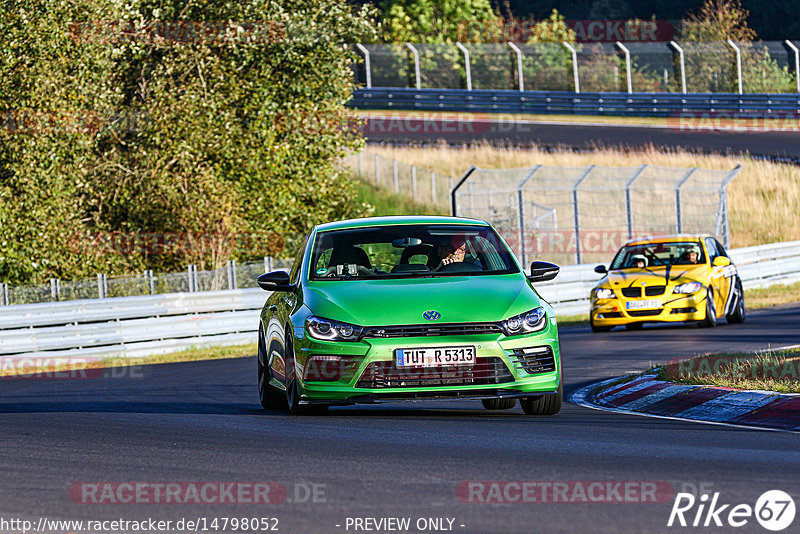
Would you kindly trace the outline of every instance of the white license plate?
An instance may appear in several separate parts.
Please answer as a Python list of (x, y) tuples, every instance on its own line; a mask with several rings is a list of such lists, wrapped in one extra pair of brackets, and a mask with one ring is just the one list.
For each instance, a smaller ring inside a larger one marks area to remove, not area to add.
[(662, 300), (642, 300), (640, 301), (628, 301), (626, 304), (626, 309), (630, 310), (645, 309), (662, 308)]
[(395, 353), (397, 367), (436, 367), (446, 365), (473, 365), (476, 360), (476, 351), (474, 346), (455, 346), (453, 347), (415, 348), (397, 349)]

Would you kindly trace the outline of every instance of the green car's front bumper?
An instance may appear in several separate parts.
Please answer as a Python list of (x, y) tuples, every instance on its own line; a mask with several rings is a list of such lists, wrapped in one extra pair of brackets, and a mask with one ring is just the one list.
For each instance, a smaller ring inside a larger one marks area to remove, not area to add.
[[(506, 337), (501, 333), (376, 338), (368, 337), (358, 342), (333, 342), (314, 340), (301, 328), (295, 328), (295, 369), (301, 403), (344, 404), (387, 401), (401, 399), (520, 397), (556, 393), (559, 387), (561, 367), (557, 327), (554, 319), (548, 318), (545, 329), (531, 334)], [(431, 348), (473, 346), (476, 350), (476, 363), (472, 366), (453, 366), (433, 368), (397, 368), (395, 361), (395, 349)]]

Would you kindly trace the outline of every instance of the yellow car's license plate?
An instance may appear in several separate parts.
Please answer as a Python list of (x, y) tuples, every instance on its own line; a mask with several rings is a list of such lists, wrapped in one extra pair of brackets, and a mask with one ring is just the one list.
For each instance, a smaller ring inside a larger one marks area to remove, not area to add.
[(626, 303), (626, 309), (631, 310), (646, 309), (661, 308), (662, 304), (661, 300), (655, 299), (653, 300), (630, 301)]

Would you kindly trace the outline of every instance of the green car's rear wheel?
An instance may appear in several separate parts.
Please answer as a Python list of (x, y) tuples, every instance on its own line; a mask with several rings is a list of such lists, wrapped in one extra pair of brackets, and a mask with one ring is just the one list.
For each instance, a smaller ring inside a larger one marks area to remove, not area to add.
[(482, 399), (482, 403), (485, 409), (492, 410), (505, 410), (513, 408), (516, 404), (516, 398), (497, 398), (495, 399)]

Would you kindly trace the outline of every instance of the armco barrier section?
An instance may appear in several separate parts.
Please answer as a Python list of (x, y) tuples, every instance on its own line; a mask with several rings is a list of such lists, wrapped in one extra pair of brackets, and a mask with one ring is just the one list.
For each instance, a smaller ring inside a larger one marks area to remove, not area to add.
[[(113, 356), (130, 357), (171, 352), (195, 346), (229, 345), (255, 343), (259, 312), (269, 294), (256, 288), (238, 290), (97, 299), (0, 307), (0, 361), (11, 358), (99, 358)], [(731, 250), (730, 255), (737, 266), (746, 289), (800, 281), (800, 241)], [(537, 290), (562, 315), (587, 314), (589, 293), (601, 276), (594, 272), (594, 264), (564, 266), (556, 281), (537, 284)]]
[(674, 117), (679, 118), (684, 115), (691, 119), (704, 114), (716, 115), (727, 114), (738, 118), (793, 117), (800, 113), (800, 94), (673, 93), (589, 93), (533, 91), (440, 89), (387, 88), (362, 89), (355, 90), (348, 106), (359, 109), (438, 111), (497, 113), (557, 114)]

